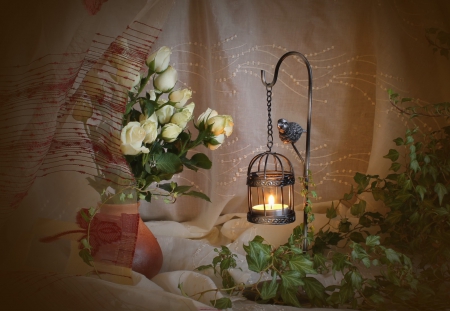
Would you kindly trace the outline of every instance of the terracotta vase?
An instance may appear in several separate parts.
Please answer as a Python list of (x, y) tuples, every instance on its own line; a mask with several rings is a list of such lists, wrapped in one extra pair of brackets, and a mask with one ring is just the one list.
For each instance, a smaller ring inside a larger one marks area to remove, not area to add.
[[(139, 215), (137, 237), (133, 259), (132, 266), (133, 271), (139, 272), (150, 279), (157, 275), (162, 267), (163, 257), (159, 243), (151, 231), (142, 220)], [(120, 216), (122, 214), (138, 214), (139, 203), (132, 203), (128, 204), (99, 204), (100, 209), (100, 213)]]

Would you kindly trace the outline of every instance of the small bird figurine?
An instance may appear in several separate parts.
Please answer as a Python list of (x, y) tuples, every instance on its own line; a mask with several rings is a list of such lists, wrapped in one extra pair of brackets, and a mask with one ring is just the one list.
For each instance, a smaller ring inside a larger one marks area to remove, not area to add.
[(279, 131), (279, 136), (282, 142), (286, 144), (291, 143), (295, 151), (302, 162), (304, 163), (304, 159), (303, 158), (298, 151), (294, 144), (299, 140), (302, 134), (302, 133), (307, 132), (300, 125), (294, 122), (289, 122), (285, 119), (279, 119), (278, 122), (277, 126)]
[(279, 119), (278, 122), (279, 136), (281, 140), (285, 143), (296, 143), (300, 138), (302, 133), (306, 132), (300, 125), (294, 122), (289, 122), (285, 119)]

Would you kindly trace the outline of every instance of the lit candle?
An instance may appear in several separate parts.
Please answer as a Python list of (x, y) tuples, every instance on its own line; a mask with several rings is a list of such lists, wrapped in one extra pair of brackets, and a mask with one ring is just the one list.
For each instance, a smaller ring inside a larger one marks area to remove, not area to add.
[(266, 210), (267, 211), (271, 211), (282, 210), (283, 206), (284, 208), (288, 208), (288, 205), (286, 204), (283, 205), (279, 203), (275, 204), (273, 195), (270, 195), (268, 200), (268, 204), (266, 204), (266, 209), (264, 209), (264, 204), (255, 205), (252, 209), (258, 211), (262, 211)]

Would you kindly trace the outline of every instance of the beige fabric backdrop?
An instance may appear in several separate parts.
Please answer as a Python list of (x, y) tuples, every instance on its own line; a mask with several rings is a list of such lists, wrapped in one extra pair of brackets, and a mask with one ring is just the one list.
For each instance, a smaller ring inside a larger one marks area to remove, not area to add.
[[(265, 70), (270, 81), (275, 65), (284, 52), (295, 50), (303, 53), (311, 63), (314, 77), (311, 143), (311, 168), (318, 198), (313, 202), (317, 211), (349, 190), (355, 172), (385, 174), (390, 164), (381, 157), (393, 146), (392, 139), (402, 135), (406, 127), (418, 126), (424, 132), (436, 130), (445, 120), (419, 118), (412, 122), (397, 112), (388, 101), (387, 89), (392, 89), (406, 97), (414, 97), (418, 105), (446, 101), (450, 98), (450, 60), (434, 51), (426, 36), (426, 29), (434, 27), (450, 32), (450, 3), (446, 0), (378, 0), (370, 1), (352, 0), (280, 1), (250, 0), (100, 1), (4, 1), (1, 6), (0, 95), (1, 101), (0, 162), (0, 249), (15, 249), (22, 234), (30, 232), (41, 218), (74, 223), (79, 208), (95, 205), (100, 197), (87, 183), (85, 173), (91, 171), (88, 161), (83, 168), (48, 152), (58, 137), (74, 128), (83, 128), (70, 117), (58, 118), (65, 113), (65, 105), (79, 82), (64, 80), (63, 74), (72, 66), (71, 72), (77, 77), (81, 59), (96, 62), (95, 48), (102, 44), (105, 48), (130, 27), (158, 37), (151, 45), (151, 52), (165, 45), (173, 50), (171, 61), (179, 74), (178, 87), (192, 88), (197, 115), (209, 107), (235, 118), (234, 134), (216, 152), (200, 149), (214, 161), (212, 170), (195, 173), (186, 171), (173, 179), (180, 184), (190, 184), (211, 197), (212, 203), (182, 197), (173, 206), (157, 201), (151, 203), (141, 202), (141, 215), (161, 241), (166, 260), (163, 272), (193, 269), (201, 260), (194, 256), (206, 247), (211, 252), (210, 244), (231, 244), (249, 225), (244, 221), (236, 220), (226, 223), (233, 215), (246, 216), (246, 170), (251, 157), (266, 150), (267, 127), (266, 92), (260, 80), (260, 71)], [(278, 81), (273, 90), (272, 117), (274, 122), (282, 117), (306, 126), (307, 98), (307, 75), (303, 64), (292, 57), (283, 62)], [(64, 272), (69, 250), (63, 242), (51, 250), (21, 248), (19, 262), (6, 251), (2, 257), (3, 268), (16, 271), (24, 267), (38, 271)], [(185, 310), (178, 306), (163, 305), (170, 299), (146, 295), (142, 287), (112, 290), (107, 293), (125, 305), (140, 300), (138, 309), (147, 310), (157, 300), (161, 305), (155, 309)], [(294, 163), (297, 177), (303, 174), (301, 163), (290, 146), (282, 145), (275, 133), (274, 151), (284, 154)], [(264, 233), (282, 237), (290, 233), (292, 226), (271, 228), (254, 227), (245, 237)], [(73, 291), (89, 296), (85, 286), (108, 291), (109, 285), (76, 279)], [(45, 95), (34, 93), (29, 78), (60, 87), (50, 88)], [(183, 253), (190, 263), (175, 264), (170, 257)], [(301, 210), (300, 185), (296, 185), (296, 210)], [(184, 243), (177, 238), (205, 238), (195, 244)], [(39, 294), (21, 293), (43, 302), (48, 293)], [(92, 310), (101, 310), (99, 297), (90, 300)], [(296, 146), (304, 153), (305, 140), (303, 136)], [(40, 280), (41, 275), (34, 271), (29, 280)], [(4, 275), (3, 280), (18, 277), (15, 273)], [(150, 31), (139, 23), (162, 29)], [(224, 223), (222, 233), (213, 226)], [(60, 300), (56, 306), (63, 308), (65, 303)], [(448, 49), (450, 43), (437, 42)], [(118, 305), (107, 310), (122, 310)], [(128, 296), (117, 298), (124, 290)], [(380, 208), (371, 203), (369, 210)]]

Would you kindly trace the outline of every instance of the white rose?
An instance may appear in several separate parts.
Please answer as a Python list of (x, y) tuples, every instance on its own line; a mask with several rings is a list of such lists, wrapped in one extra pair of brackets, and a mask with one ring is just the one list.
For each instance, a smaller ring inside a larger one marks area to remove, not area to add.
[(148, 153), (149, 149), (142, 145), (143, 141), (146, 136), (146, 132), (141, 126), (139, 122), (130, 122), (122, 129), (121, 136), (121, 145), (120, 147), (123, 154), (128, 155), (136, 155), (140, 153), (140, 152), (144, 153)]
[(185, 107), (185, 108), (178, 112), (173, 115), (170, 121), (172, 123), (176, 124), (182, 128), (184, 129), (185, 128), (187, 123), (191, 120), (193, 111), (196, 104), (192, 103), (191, 104)]
[(176, 104), (173, 106), (176, 108), (182, 108), (186, 103), (192, 96), (192, 91), (188, 89), (182, 89), (184, 90), (179, 90), (171, 92), (169, 95), (169, 101)]
[(215, 136), (207, 143), (207, 147), (211, 150), (215, 150), (221, 146), (224, 141), (225, 137), (224, 133), (219, 135)]
[(233, 125), (234, 125), (232, 117), (228, 115), (218, 115), (208, 119), (206, 123), (213, 126), (212, 127), (211, 132), (216, 136), (221, 134), (224, 133), (227, 137), (230, 136), (233, 130)]
[(210, 118), (218, 115), (217, 111), (213, 110), (209, 108), (207, 108), (207, 110), (200, 115), (195, 123), (195, 124), (198, 128), (203, 121), (205, 128), (206, 126), (206, 121)]
[(171, 52), (170, 48), (163, 46), (156, 52), (152, 54), (147, 58), (146, 63), (150, 70), (157, 73), (160, 73), (166, 70), (170, 61), (170, 56)]
[(169, 122), (174, 112), (174, 107), (170, 106), (171, 105), (166, 105), (155, 112), (157, 117), (160, 124), (165, 124)]
[(167, 123), (169, 124), (164, 125), (161, 131), (161, 137), (167, 142), (171, 142), (175, 141), (178, 136), (182, 131), (183, 129), (177, 125), (172, 123)]
[(156, 89), (163, 93), (167, 93), (171, 91), (175, 85), (177, 81), (177, 72), (173, 67), (169, 66), (168, 67), (168, 68), (154, 79), (153, 84)]

